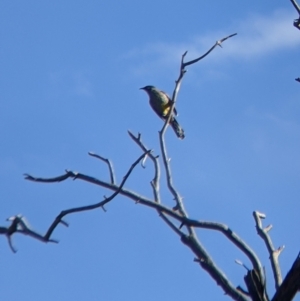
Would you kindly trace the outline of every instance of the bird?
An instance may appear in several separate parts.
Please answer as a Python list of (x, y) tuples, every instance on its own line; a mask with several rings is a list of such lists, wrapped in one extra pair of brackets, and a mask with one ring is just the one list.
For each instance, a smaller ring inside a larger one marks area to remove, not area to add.
[[(149, 85), (141, 88), (140, 89), (145, 91), (148, 95), (149, 97), (149, 101), (150, 105), (157, 115), (164, 120), (168, 118), (171, 107), (173, 103), (169, 96), (163, 91), (160, 90), (153, 86)], [(183, 128), (180, 126), (175, 117), (176, 115), (177, 117), (177, 111), (174, 107), (173, 112), (169, 123), (173, 129), (179, 139), (184, 139), (185, 136)]]

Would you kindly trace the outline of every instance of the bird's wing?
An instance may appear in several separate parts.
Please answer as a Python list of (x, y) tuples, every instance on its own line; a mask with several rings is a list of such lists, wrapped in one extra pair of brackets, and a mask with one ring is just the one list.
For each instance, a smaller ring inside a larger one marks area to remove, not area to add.
[[(165, 95), (168, 100), (168, 103), (170, 107), (172, 106), (173, 102), (167, 93), (163, 91), (160, 91), (161, 93)], [(176, 109), (174, 106), (173, 112), (176, 117), (178, 114)]]

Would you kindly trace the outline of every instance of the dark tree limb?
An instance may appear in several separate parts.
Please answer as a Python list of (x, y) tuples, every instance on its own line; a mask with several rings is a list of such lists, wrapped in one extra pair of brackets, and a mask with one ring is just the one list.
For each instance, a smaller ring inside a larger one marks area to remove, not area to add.
[(252, 301), (269, 301), (268, 294), (267, 296), (266, 288), (265, 277), (260, 279), (260, 275), (256, 269), (251, 269), (253, 270), (249, 270), (247, 274), (244, 278), (246, 284), (248, 289), (249, 294), (251, 297)]
[(300, 289), (300, 253), (299, 253), (290, 270), (287, 274), (285, 278), (280, 286), (277, 290), (272, 300), (273, 301), (292, 301), (297, 293)]
[(266, 218), (266, 215), (257, 211), (254, 211), (253, 214), (255, 220), (257, 232), (260, 237), (262, 238), (266, 245), (267, 249), (269, 253), (270, 259), (271, 264), (274, 277), (275, 285), (275, 289), (277, 290), (281, 284), (282, 280), (281, 271), (278, 258), (280, 254), (284, 248), (284, 246), (281, 247), (277, 249), (275, 249), (269, 234), (269, 232), (272, 228), (272, 224), (263, 229), (262, 220)]

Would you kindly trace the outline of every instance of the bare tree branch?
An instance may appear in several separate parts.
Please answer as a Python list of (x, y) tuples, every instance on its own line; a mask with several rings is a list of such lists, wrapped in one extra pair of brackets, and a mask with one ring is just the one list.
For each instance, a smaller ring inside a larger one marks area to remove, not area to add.
[(95, 157), (103, 161), (108, 165), (111, 182), (111, 184), (116, 184), (115, 174), (113, 168), (112, 164), (110, 160), (103, 157), (99, 155), (92, 152), (88, 152), (89, 155), (93, 157)]
[[(193, 60), (187, 62), (182, 64), (182, 69), (185, 69), (186, 66), (196, 63), (200, 60), (201, 60), (207, 56), (210, 52), (214, 50), (214, 48), (218, 46), (222, 47), (221, 44), (226, 40), (238, 34), (236, 33), (235, 33), (228, 36), (217, 41), (216, 42), (205, 54)], [(185, 55), (187, 53), (186, 51)]]
[(45, 236), (45, 238), (49, 239), (52, 233), (57, 226), (62, 220), (63, 217), (67, 215), (72, 213), (81, 212), (89, 210), (91, 210), (102, 207), (106, 204), (112, 200), (119, 194), (128, 178), (133, 170), (140, 161), (147, 155), (152, 151), (148, 149), (148, 151), (144, 153), (133, 163), (124, 177), (120, 185), (114, 193), (109, 197), (98, 203), (90, 205), (73, 208), (62, 211), (56, 218), (48, 230)]
[(17, 252), (17, 249), (13, 246), (12, 241), (12, 235), (15, 233), (21, 233), (21, 234), (30, 236), (43, 242), (52, 242), (57, 243), (57, 241), (52, 239), (50, 240), (45, 239), (45, 237), (38, 233), (32, 230), (25, 218), (21, 214), (10, 217), (10, 218), (6, 219), (12, 223), (9, 227), (0, 227), (0, 234), (2, 234), (6, 235), (10, 249), (15, 253)]
[(199, 221), (186, 218), (182, 218), (182, 222), (185, 224), (189, 224), (191, 226), (200, 228), (205, 229), (215, 230), (220, 232), (224, 235), (235, 245), (247, 256), (256, 270), (260, 271), (260, 275), (263, 276), (263, 268), (261, 264), (259, 259), (253, 250), (234, 232), (226, 225), (224, 224), (213, 222)]
[[(160, 165), (158, 160), (158, 156), (154, 156), (153, 153), (149, 153), (149, 156), (153, 163), (155, 171), (155, 174), (153, 180), (151, 181), (151, 185), (153, 189), (154, 199), (155, 202), (159, 204), (161, 203), (160, 198), (159, 187), (161, 186), (159, 185), (160, 179)], [(174, 224), (163, 212), (163, 211), (158, 208), (156, 208), (157, 211), (159, 215), (174, 232), (180, 236), (184, 233), (180, 231)], [(128, 133), (133, 140), (144, 152), (147, 151), (147, 148), (141, 140), (141, 137), (140, 133), (137, 137), (133, 135), (129, 130)]]
[(300, 8), (296, 1), (295, 0), (291, 0), (291, 1), (299, 16), (297, 19), (295, 19), (293, 23), (294, 27), (295, 27), (300, 30)]
[[(185, 217), (173, 210), (161, 204), (159, 204), (147, 198), (132, 191), (122, 188), (119, 193), (133, 200), (138, 204), (144, 205), (148, 207), (152, 208), (164, 213), (177, 220), (184, 225), (187, 225), (191, 227), (196, 227), (204, 229), (216, 230), (223, 234), (231, 241), (248, 257), (252, 264), (255, 269), (259, 270), (263, 270), (262, 266), (258, 258), (253, 250), (234, 232), (225, 224), (204, 221), (200, 221), (192, 219)], [(116, 191), (119, 187), (88, 176), (80, 173), (74, 173), (71, 171), (66, 172), (71, 178), (76, 176), (76, 178), (107, 188), (111, 190)], [(50, 178), (38, 178), (28, 175), (25, 178), (32, 181), (48, 183), (55, 182), (56, 179), (69, 178), (63, 175), (58, 177)]]
[(167, 155), (166, 147), (164, 139), (164, 134), (173, 114), (178, 93), (180, 89), (181, 84), (183, 77), (186, 72), (185, 67), (189, 65), (193, 64), (199, 61), (205, 57), (217, 46), (221, 46), (222, 42), (236, 35), (236, 33), (223, 38), (218, 41), (203, 55), (191, 61), (184, 63), (184, 59), (187, 53), (187, 51), (183, 54), (181, 60), (179, 76), (175, 82), (175, 86), (172, 97), (172, 105), (170, 110), (169, 115), (164, 124), (160, 133), (160, 143), (163, 160), (164, 166), (166, 171), (168, 187), (170, 191), (173, 195), (176, 202), (176, 206), (175, 209), (178, 209), (183, 216), (188, 216), (185, 210), (182, 202), (182, 198), (179, 194), (175, 189), (172, 182), (171, 169), (170, 171), (169, 159)]
[(272, 229), (272, 225), (267, 226), (269, 227), (263, 228), (262, 223), (262, 219), (266, 219), (266, 215), (257, 211), (254, 211), (253, 214), (255, 220), (257, 232), (258, 234), (264, 241), (268, 250), (270, 257), (271, 264), (275, 282), (275, 286), (276, 290), (278, 289), (281, 284), (282, 280), (281, 272), (278, 258), (284, 247), (284, 246), (281, 247), (277, 249), (274, 248), (273, 244), (268, 232)]
[[(158, 160), (158, 156), (154, 156), (150, 151), (149, 156), (149, 158), (152, 160), (154, 167), (155, 172), (153, 180), (151, 181), (151, 185), (153, 190), (154, 198), (155, 202), (159, 203), (161, 202), (160, 197), (160, 192), (159, 194), (160, 186), (160, 166)], [(129, 130), (128, 133), (129, 135), (135, 143), (145, 152), (149, 151), (148, 150), (148, 149), (143, 143), (141, 140), (141, 136), (140, 133), (137, 137), (133, 135)]]
[(227, 294), (235, 300), (244, 301), (248, 301), (249, 299), (229, 281), (225, 274), (217, 267), (212, 259), (196, 237), (187, 235), (182, 235), (181, 240), (184, 244), (188, 246), (197, 257), (195, 261), (199, 263), (203, 269), (207, 271), (210, 275), (216, 282), (217, 284), (221, 286), (225, 293)]
[(212, 52), (215, 47), (218, 46), (222, 47), (221, 44), (226, 40), (236, 35), (237, 35), (237, 32), (226, 37), (221, 39), (214, 44), (205, 54), (193, 60), (189, 61), (185, 63), (184, 59), (187, 53), (187, 51), (183, 54), (181, 60), (179, 76), (175, 82), (175, 87), (172, 96), (172, 100), (173, 104), (169, 112), (169, 115), (165, 122), (165, 123), (161, 131), (161, 135), (163, 135), (170, 121), (171, 117), (173, 113), (179, 90), (180, 90), (181, 82), (186, 71), (185, 67), (192, 64), (196, 63), (204, 58), (211, 52)]
[[(13, 217), (9, 219), (12, 223), (9, 228), (0, 227), (0, 234), (5, 234), (8, 238), (10, 246), (13, 252), (16, 252), (11, 242), (11, 235), (17, 232), (27, 235), (40, 240), (44, 242), (57, 242), (50, 238), (54, 230), (57, 226), (60, 223), (68, 227), (68, 225), (62, 218), (66, 215), (77, 212), (80, 212), (94, 209), (102, 207), (113, 199), (121, 192), (124, 185), (126, 181), (137, 164), (146, 156), (152, 151), (148, 150), (141, 155), (131, 166), (119, 186), (112, 184), (106, 183), (91, 177), (68, 171), (63, 175), (58, 177), (50, 178), (36, 178), (29, 175), (25, 173), (25, 179), (38, 182), (50, 183), (63, 181), (70, 177), (74, 179), (80, 178), (89, 182), (100, 185), (107, 188), (114, 190), (114, 193), (109, 197), (98, 203), (86, 206), (78, 207), (62, 211), (56, 218), (51, 225), (44, 236), (30, 229), (22, 216), (18, 215)], [(135, 198), (137, 200), (136, 195)]]
[(295, 0), (291, 0), (292, 3), (294, 7), (297, 11), (300, 16), (300, 8), (296, 1)]

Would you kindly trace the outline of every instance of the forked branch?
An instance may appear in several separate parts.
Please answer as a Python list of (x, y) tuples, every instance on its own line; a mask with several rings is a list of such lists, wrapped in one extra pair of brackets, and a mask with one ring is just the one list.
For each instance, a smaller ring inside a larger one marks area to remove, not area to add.
[[(0, 227), (0, 234), (6, 235), (8, 239), (10, 247), (14, 253), (16, 250), (12, 245), (11, 238), (13, 234), (17, 232), (25, 235), (29, 235), (34, 238), (38, 239), (44, 242), (58, 242), (51, 239), (50, 238), (54, 230), (59, 224), (68, 225), (64, 220), (63, 222), (63, 217), (69, 214), (73, 213), (86, 211), (91, 210), (98, 208), (104, 208), (104, 205), (112, 200), (121, 192), (123, 187), (133, 170), (140, 161), (152, 151), (148, 150), (141, 155), (131, 166), (119, 186), (112, 184), (106, 183), (105, 187), (106, 186), (110, 187), (114, 187), (114, 193), (110, 197), (106, 198), (102, 201), (95, 204), (84, 206), (72, 208), (63, 211), (58, 215), (50, 226), (45, 235), (41, 235), (31, 229), (27, 224), (22, 216), (18, 215), (10, 218), (11, 224), (8, 228), (4, 227)], [(25, 173), (25, 179), (38, 182), (44, 182), (48, 183), (55, 182), (59, 182), (65, 180), (70, 177), (77, 178), (79, 174), (67, 171), (65, 175), (49, 179), (35, 178)]]
[(111, 182), (111, 184), (116, 184), (115, 174), (113, 168), (112, 164), (110, 160), (99, 155), (92, 152), (88, 152), (89, 155), (93, 157), (97, 158), (104, 162), (108, 165), (109, 171)]
[(276, 290), (278, 289), (281, 284), (282, 280), (281, 272), (278, 258), (284, 248), (284, 246), (281, 247), (277, 249), (274, 248), (272, 241), (270, 237), (269, 232), (272, 228), (272, 225), (266, 226), (268, 227), (263, 228), (262, 221), (262, 219), (266, 219), (266, 215), (257, 211), (254, 211), (253, 214), (255, 220), (257, 232), (260, 237), (262, 238), (265, 243), (269, 253), (271, 264), (275, 282), (275, 286)]

